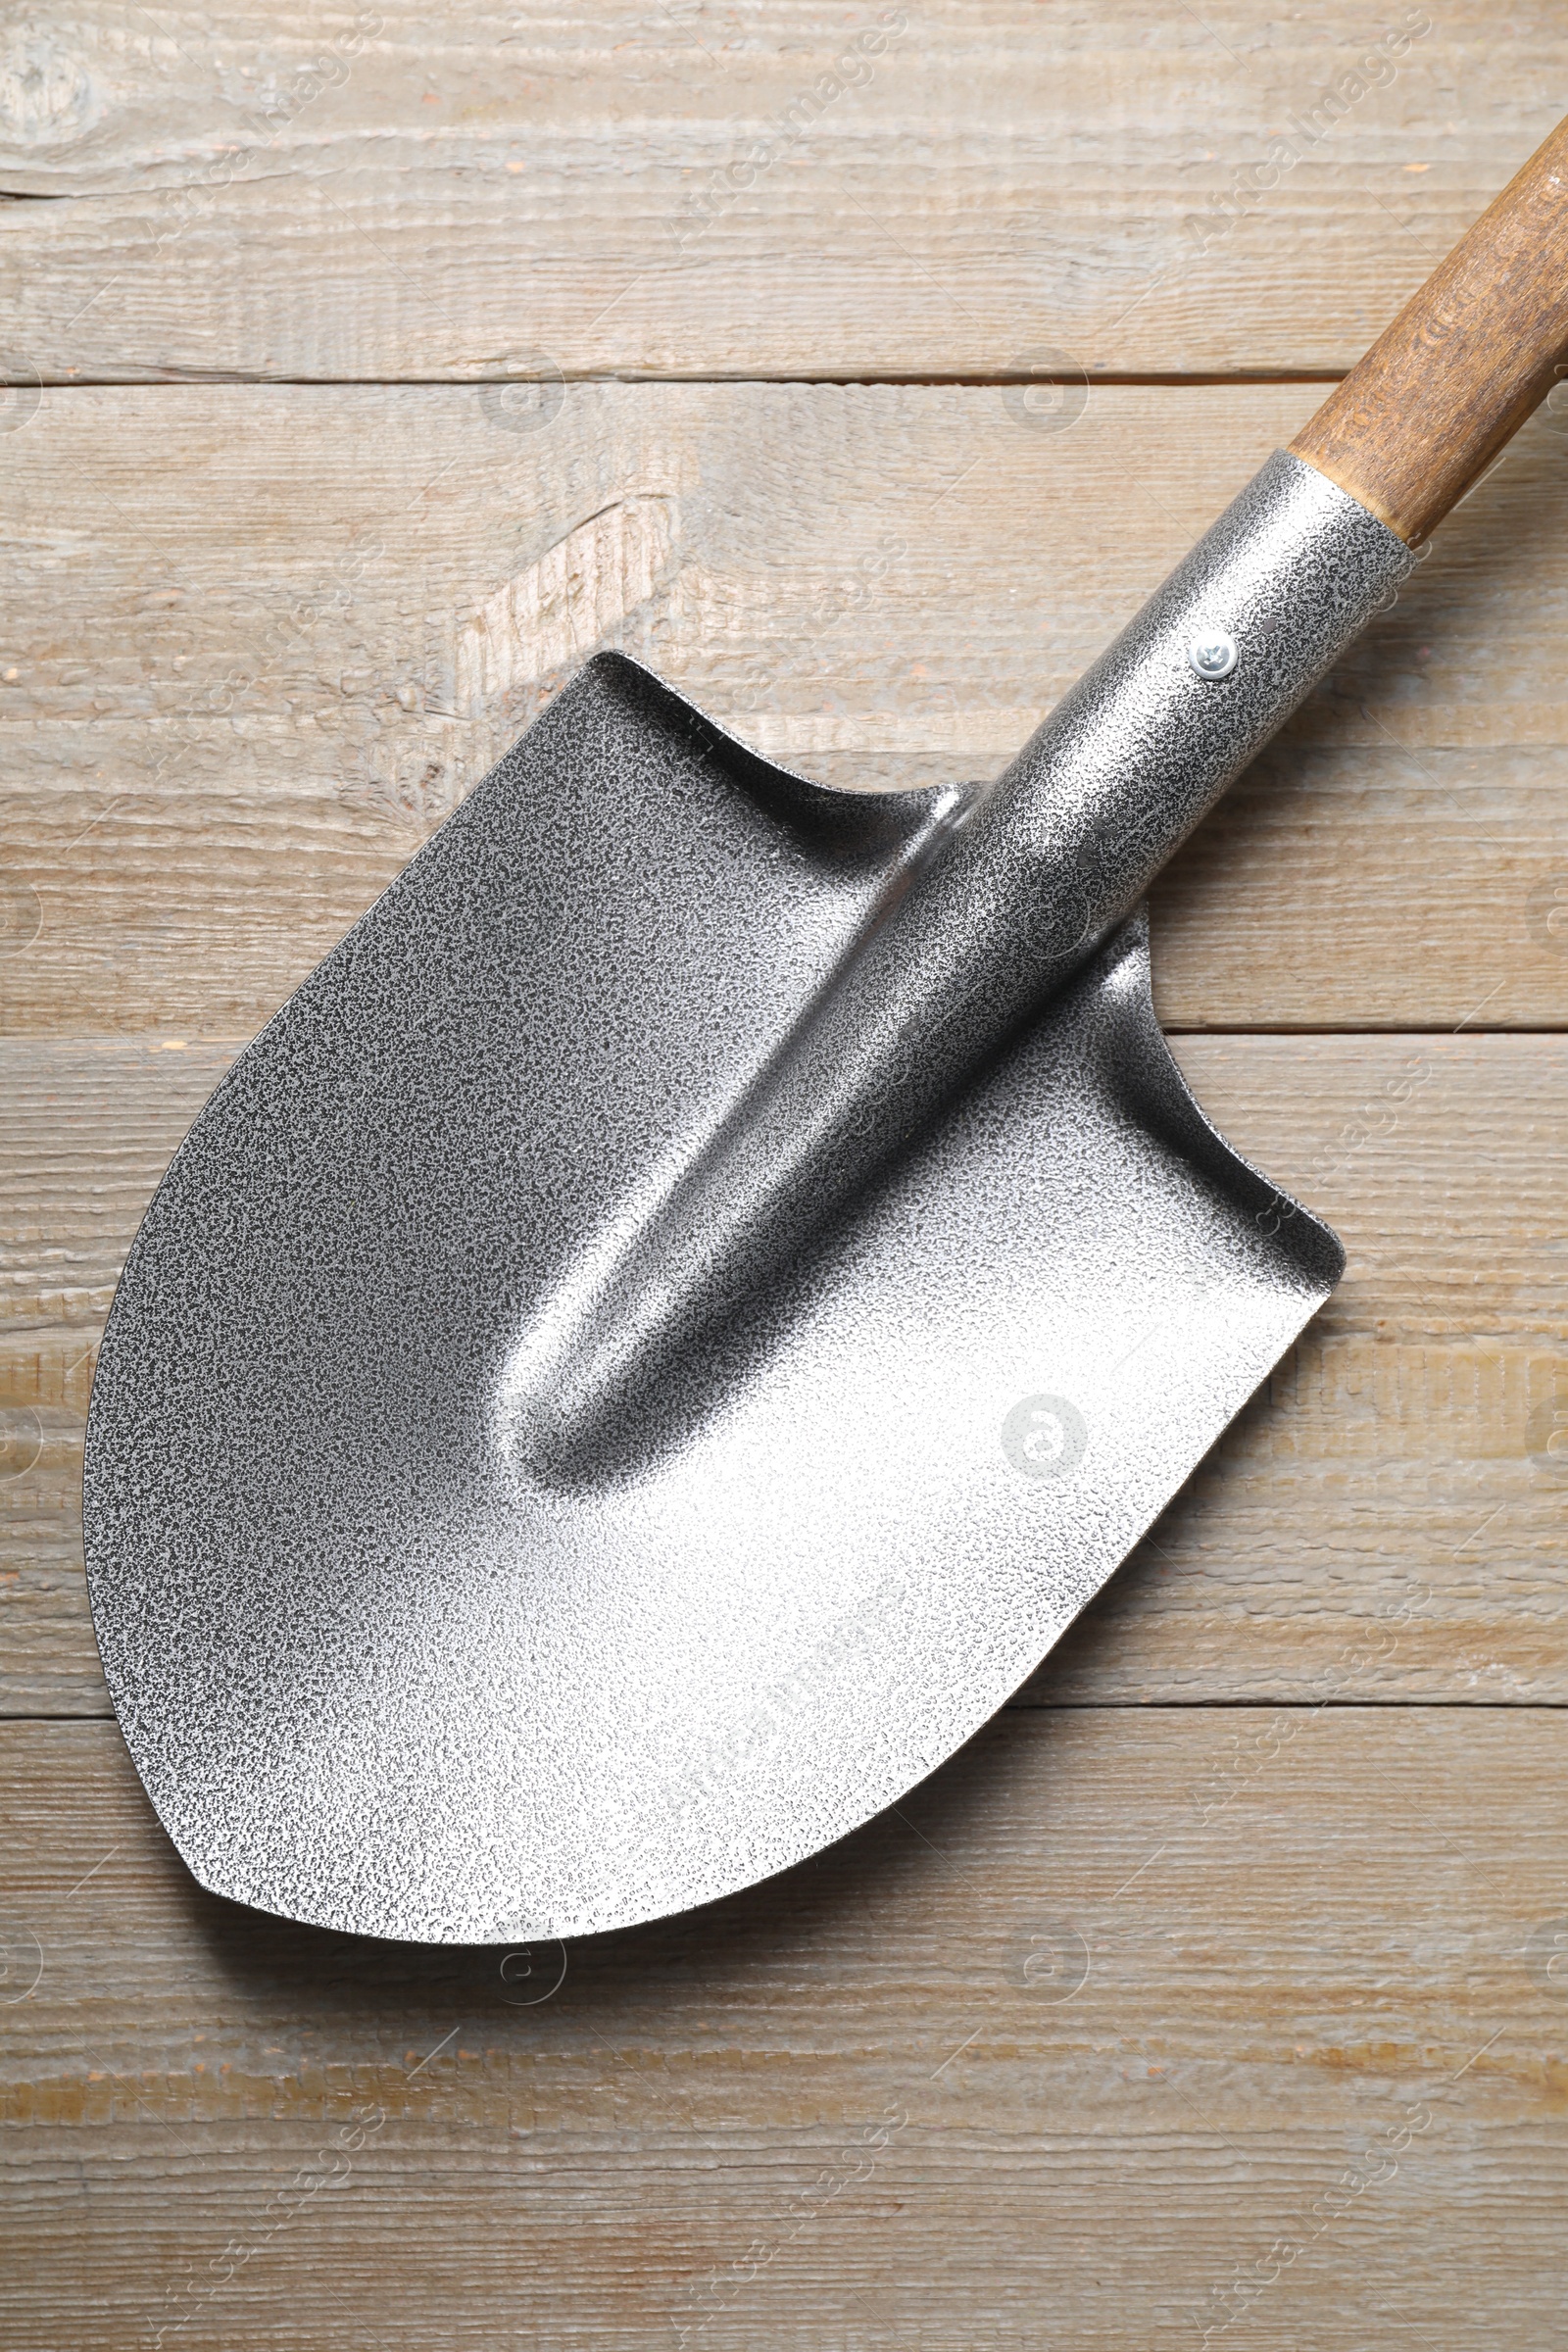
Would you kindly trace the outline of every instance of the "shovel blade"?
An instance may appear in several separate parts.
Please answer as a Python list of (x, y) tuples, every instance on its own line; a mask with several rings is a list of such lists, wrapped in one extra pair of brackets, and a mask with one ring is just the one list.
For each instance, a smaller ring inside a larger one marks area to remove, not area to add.
[(686, 1367), (649, 1417), (569, 1478), (543, 1478), (518, 1444), (510, 1400), (543, 1314), (690, 1164), (904, 879), (942, 812), (940, 797), (830, 794), (759, 761), (631, 662), (604, 656), (583, 672), (236, 1062), (175, 1157), (132, 1250), (105, 1336), (89, 1424), (85, 1488), (88, 1581), (105, 1670), (130, 1751), (163, 1822), (197, 1880), (219, 1893), (303, 1922), (426, 1942), (485, 1942), (608, 1930), (711, 1900), (802, 1859), (901, 1796), (1001, 1706), (1137, 1542), (1332, 1288), (1344, 1262), (1334, 1236), (1229, 1151), (1189, 1097), (1153, 1017), (1140, 916), (894, 1167)]

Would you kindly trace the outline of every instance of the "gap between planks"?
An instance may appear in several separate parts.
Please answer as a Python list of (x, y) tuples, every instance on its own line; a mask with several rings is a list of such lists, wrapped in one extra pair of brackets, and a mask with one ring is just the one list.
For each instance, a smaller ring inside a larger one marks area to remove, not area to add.
[[(559, 370), (562, 383), (577, 387), (645, 385), (718, 388), (752, 385), (797, 388), (994, 389), (1041, 384), (1086, 384), (1087, 388), (1181, 389), (1331, 386), (1345, 380), (1347, 369), (1121, 370), (1037, 368), (964, 371), (819, 370), (781, 372), (757, 368), (655, 371), (630, 368)], [(69, 374), (31, 370), (22, 375), (0, 358), (0, 384), (35, 383), (53, 391), (202, 387), (418, 390), (549, 381), (514, 371), (470, 371), (424, 375), (279, 374), (243, 370), (160, 369), (137, 375), (74, 370)]]

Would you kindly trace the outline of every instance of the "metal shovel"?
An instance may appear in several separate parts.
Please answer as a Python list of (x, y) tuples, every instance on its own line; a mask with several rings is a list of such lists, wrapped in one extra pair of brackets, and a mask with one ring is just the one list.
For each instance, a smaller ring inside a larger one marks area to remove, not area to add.
[(145, 1217), (114, 1303), (94, 1387), (84, 1475), (88, 1578), (105, 1671), (132, 1757), (176, 1846), (204, 1886), (288, 1917), (389, 1936), (470, 1942), (610, 1929), (717, 1897), (806, 1856), (897, 1798), (983, 1724), (1111, 1574), (1333, 1287), (1344, 1260), (1332, 1234), (1229, 1150), (1189, 1096), (1152, 1014), (1142, 894), (1159, 865), (1397, 586), (1419, 542), (1545, 391), (1568, 333), (1568, 129), (1557, 132), (1292, 448), (1277, 454), (991, 788), (877, 797), (823, 790), (760, 760), (629, 660), (593, 660), (239, 1058), (183, 1144)]

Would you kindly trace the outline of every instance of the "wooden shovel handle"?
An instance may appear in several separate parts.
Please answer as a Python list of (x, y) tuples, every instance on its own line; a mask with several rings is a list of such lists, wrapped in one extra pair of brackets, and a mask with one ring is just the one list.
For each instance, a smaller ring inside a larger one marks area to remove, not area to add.
[(1360, 501), (1404, 540), (1416, 545), (1448, 514), (1550, 389), (1568, 348), (1568, 124), (1565, 120), (1517, 174), (1291, 444), (1292, 451)]

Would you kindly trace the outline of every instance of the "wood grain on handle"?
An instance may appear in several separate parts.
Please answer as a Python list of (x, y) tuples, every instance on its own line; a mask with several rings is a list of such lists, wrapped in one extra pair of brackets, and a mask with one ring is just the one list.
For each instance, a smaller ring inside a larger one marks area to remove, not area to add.
[(1358, 499), (1409, 544), (1419, 543), (1447, 514), (1546, 394), (1568, 350), (1568, 124), (1565, 120), (1528, 162), (1291, 444), (1292, 451)]

